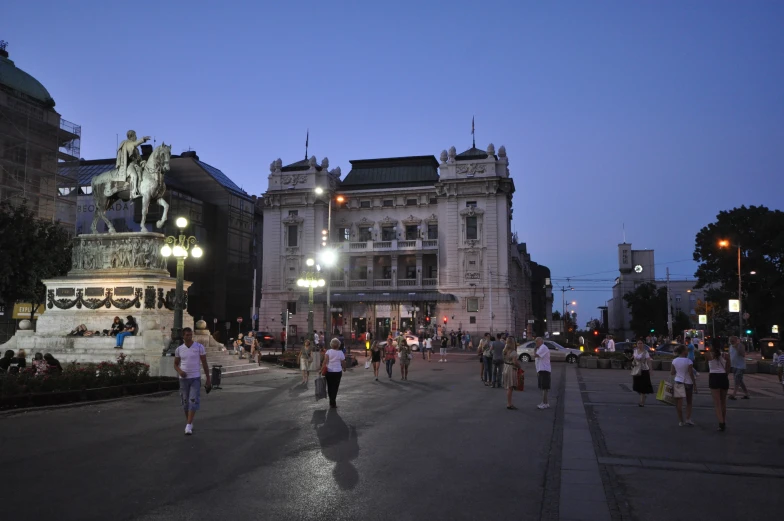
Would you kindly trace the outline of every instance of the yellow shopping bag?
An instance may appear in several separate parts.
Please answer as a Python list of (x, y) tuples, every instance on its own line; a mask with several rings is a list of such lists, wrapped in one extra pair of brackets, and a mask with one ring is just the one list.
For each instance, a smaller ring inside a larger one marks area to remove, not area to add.
[(659, 386), (658, 391), (656, 397), (657, 400), (670, 405), (674, 405), (675, 401), (673, 397), (673, 388), (671, 382), (665, 380), (661, 380)]

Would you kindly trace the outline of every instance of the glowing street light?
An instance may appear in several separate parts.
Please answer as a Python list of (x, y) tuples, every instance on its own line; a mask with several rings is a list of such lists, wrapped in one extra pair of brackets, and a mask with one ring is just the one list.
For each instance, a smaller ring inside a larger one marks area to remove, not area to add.
[(741, 259), (741, 248), (740, 244), (735, 245), (731, 244), (729, 240), (723, 239), (718, 242), (719, 247), (724, 248), (728, 248), (734, 245), (737, 249), (738, 284), (738, 307), (739, 329), (739, 335), (742, 339), (743, 333), (743, 324), (742, 301), (742, 282)]
[(316, 269), (315, 271), (311, 270), (305, 271), (297, 281), (297, 287), (308, 288), (308, 329), (307, 336), (312, 342), (313, 336), (313, 306), (314, 300), (313, 295), (315, 287), (325, 287), (326, 281), (320, 277), (320, 266), (315, 264), (315, 260), (309, 257), (306, 261), (306, 265), (311, 268), (315, 265)]

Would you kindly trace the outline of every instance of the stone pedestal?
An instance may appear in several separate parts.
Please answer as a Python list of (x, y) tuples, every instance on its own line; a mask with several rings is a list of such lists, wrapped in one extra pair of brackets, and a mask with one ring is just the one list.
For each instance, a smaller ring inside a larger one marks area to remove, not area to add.
[[(140, 232), (134, 233), (83, 235), (76, 237), (72, 259), (72, 269), (67, 276), (46, 280), (46, 309), (37, 322), (36, 331), (19, 331), (1, 350), (26, 348), (29, 356), (38, 351), (51, 353), (63, 363), (74, 361), (81, 362), (113, 361), (120, 351), (114, 349), (115, 339), (111, 337), (72, 337), (67, 334), (83, 323), (90, 332), (109, 330), (116, 315), (126, 322), (127, 315), (133, 315), (139, 327), (136, 336), (125, 339), (123, 352), (132, 359), (149, 363), (153, 374), (159, 374), (161, 352), (167, 346), (174, 317), (174, 300), (176, 279), (170, 276), (160, 250), (164, 243), (164, 234)], [(183, 318), (183, 327), (193, 327), (193, 318), (185, 311)], [(186, 281), (183, 288), (187, 291), (190, 283)]]

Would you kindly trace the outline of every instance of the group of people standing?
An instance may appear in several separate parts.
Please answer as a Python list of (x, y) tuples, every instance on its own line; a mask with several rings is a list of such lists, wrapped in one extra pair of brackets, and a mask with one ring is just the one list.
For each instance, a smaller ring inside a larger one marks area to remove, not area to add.
[[(729, 352), (724, 352), (720, 338), (714, 338), (709, 349), (705, 351), (709, 371), (708, 384), (712, 397), (719, 431), (726, 431), (726, 407), (727, 399), (736, 400), (739, 389), (743, 391), (743, 399), (750, 399), (744, 380), (746, 365), (746, 350), (737, 335), (729, 338), (730, 345)], [(672, 363), (670, 372), (672, 379), (673, 395), (679, 426), (695, 426), (692, 418), (693, 394), (698, 393), (697, 381), (698, 374), (694, 367), (695, 357), (695, 350), (690, 338), (685, 337), (685, 344), (677, 347), (674, 352), (676, 356)], [(639, 407), (644, 407), (647, 395), (653, 393), (650, 375), (652, 363), (651, 355), (642, 340), (638, 340), (634, 350), (632, 371), (633, 381), (633, 390), (640, 395)], [(734, 387), (732, 395), (728, 394), (730, 385), (729, 374), (733, 374)], [(684, 417), (683, 404), (684, 400), (686, 404)]]

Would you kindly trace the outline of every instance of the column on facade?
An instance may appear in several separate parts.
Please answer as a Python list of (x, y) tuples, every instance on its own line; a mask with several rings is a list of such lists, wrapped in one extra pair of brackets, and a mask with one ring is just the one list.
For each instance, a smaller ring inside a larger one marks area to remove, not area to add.
[(391, 283), (392, 287), (397, 287), (397, 277), (398, 259), (398, 255), (393, 253), (391, 256), (391, 268), (392, 278)]
[(422, 252), (416, 252), (416, 285), (420, 288), (422, 285), (422, 280), (423, 260), (423, 256)]
[(374, 280), (375, 276), (374, 271), (374, 255), (369, 253), (366, 257), (367, 269), (367, 287), (371, 289), (374, 285)]

